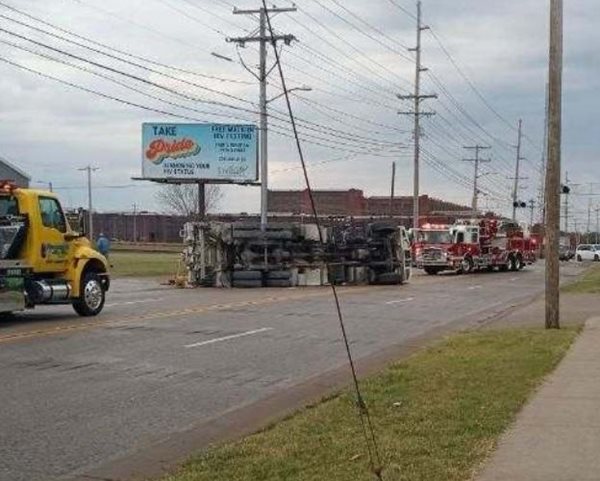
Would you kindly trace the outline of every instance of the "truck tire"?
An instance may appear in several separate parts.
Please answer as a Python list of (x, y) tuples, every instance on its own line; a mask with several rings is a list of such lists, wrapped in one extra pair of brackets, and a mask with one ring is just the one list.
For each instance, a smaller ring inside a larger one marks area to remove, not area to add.
[(600, 257), (597, 255), (594, 256), (594, 261), (597, 262), (599, 262), (600, 261)]
[(440, 271), (438, 268), (432, 267), (428, 267), (424, 268), (424, 270), (426, 273), (427, 274), (433, 276), (437, 275)]
[(579, 255), (577, 255), (577, 259), (575, 259), (579, 262), (582, 262), (582, 257)]
[(520, 254), (516, 256), (515, 265), (515, 270), (518, 271), (522, 270), (525, 266), (525, 264), (522, 256)]
[(290, 271), (281, 270), (279, 271), (271, 271), (267, 273), (266, 277), (267, 281), (278, 280), (284, 280), (288, 281), (291, 279), (291, 275)]
[(81, 284), (81, 297), (73, 301), (73, 307), (76, 313), (83, 317), (92, 317), (98, 315), (103, 309), (105, 301), (105, 292), (101, 278), (96, 272), (89, 272), (84, 275)]
[(234, 271), (232, 276), (235, 284), (237, 280), (238, 281), (249, 281), (262, 280), (262, 272), (257, 270), (248, 270), (246, 271)]
[(470, 257), (465, 257), (461, 263), (460, 272), (464, 274), (470, 274), (473, 272), (474, 268), (474, 263), (472, 258)]
[(262, 280), (252, 279), (254, 280), (234, 280), (233, 283), (233, 287), (236, 288), (259, 288), (263, 287), (263, 285)]

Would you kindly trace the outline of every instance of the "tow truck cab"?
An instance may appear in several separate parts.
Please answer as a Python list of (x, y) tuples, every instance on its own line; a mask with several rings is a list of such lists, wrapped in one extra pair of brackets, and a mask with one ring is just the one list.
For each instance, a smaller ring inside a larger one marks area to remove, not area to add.
[(105, 294), (109, 287), (108, 266), (106, 258), (92, 248), (90, 241), (71, 229), (57, 195), (50, 192), (18, 188), (6, 181), (0, 181), (0, 312), (18, 311), (42, 304), (70, 304), (81, 317), (98, 315), (104, 306)]

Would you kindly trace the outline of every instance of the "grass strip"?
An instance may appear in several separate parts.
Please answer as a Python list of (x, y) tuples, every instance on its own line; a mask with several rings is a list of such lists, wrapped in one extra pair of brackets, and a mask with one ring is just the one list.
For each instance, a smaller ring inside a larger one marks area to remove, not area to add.
[(596, 294), (600, 293), (600, 267), (596, 266), (589, 269), (581, 278), (581, 279), (571, 284), (566, 285), (563, 289), (563, 292), (581, 294)]
[(112, 277), (155, 277), (172, 276), (176, 274), (180, 255), (175, 253), (137, 252), (132, 252), (114, 251), (110, 253), (109, 262), (112, 265), (111, 272)]
[[(384, 481), (467, 481), (474, 470), (492, 451), (500, 434), (507, 428), (533, 391), (561, 360), (576, 336), (577, 328), (555, 331), (517, 329), (464, 333), (449, 338), (363, 382), (363, 389), (373, 417), (385, 462)], [(240, 441), (213, 448), (191, 460), (176, 473), (166, 477), (163, 481), (372, 481), (351, 392), (344, 392), (298, 413)]]

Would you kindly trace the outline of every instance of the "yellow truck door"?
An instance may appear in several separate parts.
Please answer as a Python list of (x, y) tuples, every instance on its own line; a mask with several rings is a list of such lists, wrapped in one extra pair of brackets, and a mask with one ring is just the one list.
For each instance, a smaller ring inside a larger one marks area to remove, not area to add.
[(39, 255), (40, 255), (37, 267), (38, 272), (62, 272), (66, 270), (68, 266), (70, 244), (65, 240), (65, 235), (68, 231), (66, 219), (58, 200), (52, 197), (38, 196), (38, 214), (40, 217), (40, 229), (39, 233), (41, 242)]

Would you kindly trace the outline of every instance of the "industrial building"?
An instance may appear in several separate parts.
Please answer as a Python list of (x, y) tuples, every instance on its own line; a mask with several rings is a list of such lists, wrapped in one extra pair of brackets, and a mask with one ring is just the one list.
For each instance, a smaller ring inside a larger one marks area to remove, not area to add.
[[(390, 197), (365, 197), (363, 191), (358, 189), (348, 190), (318, 190), (313, 192), (319, 214), (322, 218), (333, 217), (393, 218), (398, 224), (407, 227), (412, 226), (413, 198), (404, 196), (394, 198), (390, 211)], [(182, 216), (145, 212), (135, 213), (94, 213), (94, 223), (96, 232), (102, 232), (112, 238), (124, 241), (153, 242), (166, 243), (181, 242), (181, 230), (189, 218)], [(307, 190), (289, 190), (285, 191), (269, 191), (269, 223), (286, 222), (297, 222), (304, 223), (312, 214)], [(419, 198), (422, 221), (438, 223), (453, 223), (456, 219), (472, 216), (472, 208), (423, 195)], [(258, 221), (259, 215), (235, 214), (218, 214), (207, 216), (210, 220), (219, 222)]]
[[(379, 196), (365, 197), (363, 191), (358, 189), (348, 190), (313, 190), (313, 195), (319, 215), (325, 216), (340, 215), (360, 217), (369, 216), (391, 216), (401, 218), (410, 218), (413, 214), (413, 196), (395, 196), (390, 206), (390, 197)], [(308, 190), (274, 190), (269, 192), (268, 201), (268, 212), (275, 214), (312, 215)], [(424, 217), (438, 216), (450, 213), (471, 212), (470, 207), (440, 200), (423, 194), (419, 199), (419, 207), (420, 215)]]
[(30, 176), (4, 158), (0, 157), (0, 179), (5, 180), (9, 180), (13, 181), (20, 187), (29, 187), (31, 180)]

